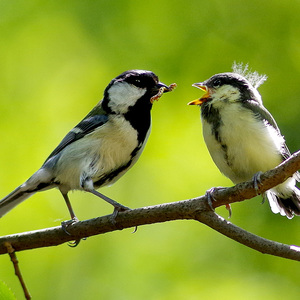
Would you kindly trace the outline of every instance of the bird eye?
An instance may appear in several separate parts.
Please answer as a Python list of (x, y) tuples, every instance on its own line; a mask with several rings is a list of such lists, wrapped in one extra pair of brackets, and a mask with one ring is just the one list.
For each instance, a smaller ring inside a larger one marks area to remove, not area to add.
[(135, 79), (136, 84), (137, 83), (140, 83), (141, 82), (140, 79)]
[(219, 79), (215, 79), (213, 82), (213, 86), (216, 87), (220, 86), (221, 84), (221, 80)]

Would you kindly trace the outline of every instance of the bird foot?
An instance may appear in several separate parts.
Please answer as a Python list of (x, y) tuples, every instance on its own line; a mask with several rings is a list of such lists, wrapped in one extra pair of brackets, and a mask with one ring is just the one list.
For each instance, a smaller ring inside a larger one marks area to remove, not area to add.
[[(110, 204), (114, 207), (114, 210), (111, 216), (111, 222), (117, 229), (121, 230), (123, 229), (122, 226), (118, 225), (116, 219), (116, 218), (119, 213), (119, 212), (123, 212), (128, 210), (132, 210), (130, 208), (123, 205), (108, 197), (95, 190), (86, 190), (88, 191), (104, 200)], [(133, 232), (136, 232), (136, 228), (135, 231)]]
[[(119, 212), (123, 212), (125, 211), (132, 210), (128, 207), (124, 206), (120, 204), (114, 207), (114, 211), (112, 215), (111, 220), (112, 223), (117, 229), (122, 230), (123, 228), (122, 226), (118, 225), (117, 220), (116, 222), (116, 218), (119, 213)], [(133, 232), (131, 233), (135, 233), (136, 232), (138, 227), (136, 225), (135, 228)]]
[(214, 193), (218, 190), (225, 189), (222, 187), (213, 187), (208, 190), (207, 190), (205, 194), (208, 200), (208, 204), (213, 211), (214, 211), (213, 202), (213, 201), (217, 201), (214, 196)]
[[(69, 220), (61, 222), (61, 225), (63, 230), (67, 235), (71, 235), (71, 233), (66, 229), (70, 226), (80, 221), (78, 219), (77, 217), (74, 217), (70, 220)], [(70, 242), (67, 244), (71, 247), (75, 247), (80, 243), (81, 239), (78, 239), (72, 242)]]
[(128, 207), (124, 206), (123, 205), (118, 203), (119, 204), (114, 205), (114, 210), (112, 216), (115, 219), (117, 216), (119, 212), (125, 212), (123, 211), (132, 210)]
[(261, 184), (261, 178), (260, 180), (261, 174), (262, 174), (264, 173), (260, 171), (256, 173), (253, 177), (253, 180), (254, 184), (253, 182), (254, 188), (255, 190), (257, 195), (260, 195), (259, 188), (259, 186), (257, 185)]
[(216, 200), (213, 195), (213, 193), (218, 189), (214, 187), (213, 187), (211, 188), (210, 189), (206, 191), (205, 196), (207, 197), (207, 201), (209, 206), (211, 209), (212, 210), (214, 211), (215, 210), (213, 206), (213, 201), (217, 201)]
[[(217, 201), (216, 200), (214, 197), (214, 193), (218, 190), (225, 189), (222, 187), (213, 187), (208, 190), (207, 189), (205, 196), (206, 194), (208, 204), (213, 211), (215, 211), (214, 207), (213, 206), (213, 201)], [(231, 206), (230, 204), (226, 204), (225, 206), (229, 213), (228, 219), (229, 218), (231, 218), (232, 214)]]
[(68, 231), (67, 228), (68, 227), (80, 221), (78, 219), (77, 217), (74, 217), (70, 220), (69, 220), (61, 222), (61, 225), (63, 230), (66, 234), (71, 235)]
[(122, 226), (118, 225), (117, 220), (116, 222), (117, 215), (118, 217), (119, 212), (123, 212), (125, 211), (132, 210), (128, 207), (124, 206), (123, 205), (118, 203), (118, 205), (114, 205), (114, 210), (111, 216), (111, 221), (112, 223), (117, 229), (122, 230), (123, 228)]

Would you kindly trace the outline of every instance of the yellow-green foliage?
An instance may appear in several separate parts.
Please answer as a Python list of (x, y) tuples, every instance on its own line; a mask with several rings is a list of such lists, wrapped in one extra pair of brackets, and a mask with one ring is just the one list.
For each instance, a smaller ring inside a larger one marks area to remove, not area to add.
[[(300, 148), (299, 130), (300, 92), (300, 4), (298, 0), (290, 1), (233, 0), (151, 1), (84, 1), (0, 0), (0, 129), (1, 135), (0, 158), (0, 198), (27, 179), (41, 164), (69, 130), (80, 121), (101, 98), (104, 89), (111, 79), (125, 70), (136, 68), (153, 70), (166, 85), (176, 81), (178, 88), (173, 92), (165, 95), (154, 105), (152, 133), (145, 150), (136, 166), (113, 186), (100, 190), (105, 194), (132, 208), (186, 199), (204, 194), (207, 189), (214, 186), (230, 186), (231, 182), (220, 174), (210, 158), (202, 138), (198, 107), (187, 107), (187, 102), (199, 97), (201, 92), (190, 85), (195, 82), (203, 81), (215, 73), (230, 71), (233, 61), (248, 63), (251, 69), (268, 75), (268, 80), (260, 88), (264, 103), (276, 119), (292, 152)], [(260, 254), (246, 248), (195, 222), (179, 221), (142, 227), (134, 234), (127, 230), (89, 238), (74, 249), (65, 245), (18, 253), (21, 269), (34, 299), (130, 299), (170, 300), (193, 299), (298, 299), (300, 291), (300, 271), (298, 263)], [(0, 220), (0, 235), (4, 235), (55, 226), (70, 217), (60, 192), (53, 190), (33, 196)], [(272, 214), (267, 203), (261, 206), (261, 198), (233, 205), (232, 222), (259, 235), (285, 243), (300, 245), (299, 218), (291, 220)], [(81, 220), (112, 213), (111, 207), (94, 196), (77, 192), (69, 194), (75, 211)], [(0, 256), (0, 279), (12, 288), (18, 299), (22, 299), (22, 293), (8, 256)], [(216, 211), (226, 217), (227, 213), (223, 207)]]

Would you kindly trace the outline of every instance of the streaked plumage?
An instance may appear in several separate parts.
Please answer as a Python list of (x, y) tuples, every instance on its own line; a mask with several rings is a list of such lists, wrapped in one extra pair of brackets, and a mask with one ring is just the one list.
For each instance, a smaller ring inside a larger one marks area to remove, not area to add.
[[(222, 173), (236, 183), (250, 180), (257, 172), (264, 172), (273, 168), (289, 157), (290, 153), (274, 119), (264, 106), (257, 88), (266, 78), (255, 73), (244, 74), (232, 73), (221, 73), (213, 76), (204, 82), (193, 84), (207, 93), (201, 98), (188, 104), (201, 105), (201, 115), (203, 134), (205, 142), (214, 162)], [(283, 183), (266, 192), (265, 195), (269, 201), (272, 211), (291, 218), (295, 215), (300, 215), (300, 191), (295, 185), (300, 176), (297, 172), (292, 179), (291, 177)]]
[(159, 81), (157, 76), (150, 71), (138, 70), (131, 70), (123, 73), (111, 81), (104, 91), (104, 97), (88, 115), (76, 126), (70, 131), (50, 155), (40, 169), (35, 173), (24, 183), (0, 201), (0, 217), (24, 200), (37, 192), (57, 187), (61, 192), (68, 206), (73, 221), (77, 220), (69, 201), (67, 193), (71, 190), (83, 190), (97, 195), (110, 203), (118, 210), (128, 209), (120, 204), (106, 197), (95, 190), (103, 186), (112, 184), (122, 176), (138, 159), (145, 145), (151, 129), (151, 117), (150, 113), (153, 101), (160, 97), (163, 92), (171, 91), (174, 86), (169, 87)]

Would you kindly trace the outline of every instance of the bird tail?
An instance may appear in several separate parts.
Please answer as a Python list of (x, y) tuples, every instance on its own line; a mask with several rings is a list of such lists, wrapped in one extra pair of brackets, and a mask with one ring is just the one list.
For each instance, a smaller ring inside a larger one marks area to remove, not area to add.
[(291, 220), (295, 215), (300, 216), (300, 192), (299, 188), (295, 184), (295, 180), (291, 178), (284, 183), (277, 186), (276, 187), (265, 192), (265, 195), (269, 202), (271, 209), (273, 213), (279, 213), (283, 216), (285, 216)]
[(22, 185), (18, 187), (8, 195), (1, 200), (0, 201), (0, 218), (3, 216), (16, 206), (34, 194), (35, 194), (36, 191), (31, 192), (27, 190), (22, 189)]
[(7, 213), (12, 209), (23, 201), (30, 197), (37, 192), (49, 189), (55, 186), (52, 181), (52, 173), (48, 169), (42, 168), (36, 172), (24, 183), (18, 187), (8, 195), (1, 200), (0, 201), (0, 218)]

